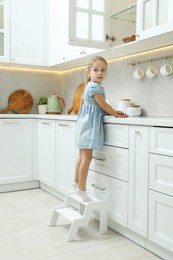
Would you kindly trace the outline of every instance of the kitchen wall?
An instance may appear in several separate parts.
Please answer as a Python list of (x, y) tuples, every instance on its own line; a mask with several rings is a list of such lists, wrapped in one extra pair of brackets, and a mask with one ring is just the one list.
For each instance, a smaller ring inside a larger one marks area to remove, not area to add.
[[(122, 98), (130, 98), (132, 102), (137, 105), (141, 105), (142, 109), (142, 115), (147, 116), (154, 116), (173, 117), (173, 74), (165, 77), (161, 75), (159, 71), (165, 60), (152, 61), (158, 70), (158, 75), (154, 78), (150, 79), (145, 76), (143, 79), (137, 80), (133, 78), (133, 74), (135, 67), (126, 64), (134, 60), (134, 56), (133, 58), (125, 59), (112, 62), (108, 63), (108, 70), (107, 77), (103, 84), (105, 88), (108, 100), (113, 107), (117, 109), (118, 100)], [(65, 99), (67, 104), (67, 108), (71, 106), (72, 99), (76, 88), (80, 83), (84, 81), (85, 77), (85, 67), (84, 69), (69, 72), (62, 75), (63, 78), (61, 88), (61, 94)], [(144, 54), (141, 56), (135, 58), (136, 61), (140, 60), (153, 59), (157, 57), (166, 57), (166, 55), (173, 55), (172, 49), (171, 51), (162, 52), (147, 54), (149, 55)], [(141, 67), (145, 70), (149, 67), (150, 62), (144, 62), (146, 63), (141, 63)], [(173, 67), (173, 58), (167, 59)]]
[[(146, 78), (146, 76), (140, 80), (133, 79), (133, 73), (135, 69), (132, 65), (126, 65), (135, 58), (135, 60), (143, 60), (168, 55), (172, 55), (172, 50), (145, 55), (145, 54), (139, 57), (119, 60), (108, 63), (108, 70), (107, 77), (103, 84), (105, 88), (108, 100), (114, 108), (117, 108), (118, 100), (122, 98), (130, 98), (133, 103), (141, 105), (142, 109), (142, 115), (147, 116), (152, 116), (173, 117), (173, 75), (165, 77), (161, 76), (159, 72), (160, 67), (163, 65), (165, 59), (153, 62), (158, 70), (158, 74), (155, 78), (151, 79)], [(34, 105), (30, 113), (37, 113), (37, 106), (36, 101), (41, 95), (50, 96), (53, 92), (64, 98), (66, 103), (66, 107), (64, 113), (71, 107), (74, 93), (79, 84), (85, 81), (85, 72), (86, 68), (79, 69), (71, 70), (62, 73), (38, 72), (11, 70), (0, 69), (0, 110), (8, 106), (8, 98), (12, 91), (22, 88), (28, 90), (34, 98)], [(146, 70), (150, 62), (141, 63), (142, 68)], [(167, 60), (173, 65), (173, 59), (171, 58)]]
[[(60, 90), (59, 85), (60, 87), (60, 79), (57, 73), (44, 72), (24, 70), (8, 69), (0, 69), (0, 111), (8, 106), (8, 99), (10, 94), (14, 91), (18, 89), (24, 89), (28, 91), (29, 91), (33, 98), (34, 103), (32, 109), (29, 113), (36, 113), (38, 112), (37, 105), (37, 101), (40, 96), (49, 96), (55, 93), (59, 95)], [(12, 114), (12, 111), (7, 112)]]

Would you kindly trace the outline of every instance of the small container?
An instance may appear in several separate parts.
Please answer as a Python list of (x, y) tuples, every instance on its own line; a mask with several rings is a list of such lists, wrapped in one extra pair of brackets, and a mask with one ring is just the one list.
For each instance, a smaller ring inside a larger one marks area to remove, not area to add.
[(120, 99), (118, 103), (118, 110), (123, 112), (126, 113), (127, 112), (127, 108), (130, 106), (131, 102), (131, 100), (129, 99)]
[(137, 105), (133, 105), (135, 106), (130, 106), (127, 108), (127, 112), (125, 113), (127, 113), (129, 117), (134, 117), (142, 115), (141, 114), (141, 107)]

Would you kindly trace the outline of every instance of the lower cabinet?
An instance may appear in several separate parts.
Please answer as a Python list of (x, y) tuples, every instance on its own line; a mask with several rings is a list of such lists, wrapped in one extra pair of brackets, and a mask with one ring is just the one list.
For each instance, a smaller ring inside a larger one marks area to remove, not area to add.
[(149, 231), (148, 238), (152, 241), (161, 246), (173, 252), (173, 197), (157, 192), (149, 190)]
[(99, 199), (104, 200), (108, 203), (107, 204), (108, 218), (126, 227), (127, 227), (127, 209), (128, 187), (128, 183), (125, 182), (117, 179), (106, 176), (100, 173), (95, 172), (91, 170), (90, 169), (87, 184), (87, 189), (90, 195)]
[(53, 188), (55, 188), (55, 120), (48, 120), (42, 119), (44, 120), (39, 119), (38, 122), (38, 172), (39, 180), (45, 184)]
[(148, 238), (153, 242), (172, 252), (173, 252), (173, 128), (159, 127), (150, 127), (150, 140), (149, 163), (149, 213), (148, 234)]
[(129, 144), (128, 136), (128, 126), (120, 124), (104, 124), (105, 134), (105, 144), (102, 149), (98, 151), (94, 149), (93, 158), (90, 167), (89, 175), (87, 183), (87, 187), (89, 194), (96, 198), (104, 200), (107, 202), (108, 218), (113, 221), (127, 228), (128, 204), (128, 173), (129, 157), (128, 142)]
[(56, 189), (62, 193), (64, 194), (70, 191), (74, 179), (75, 165), (77, 150), (75, 147), (75, 143), (74, 139), (75, 135), (75, 122), (71, 121), (56, 121)]
[(0, 184), (5, 184), (21, 182), (27, 181), (31, 181), (33, 177), (33, 119), (0, 119), (0, 148), (1, 146), (0, 153)]
[(147, 227), (148, 205), (148, 148), (149, 128), (142, 126), (130, 126), (129, 139), (129, 189), (128, 212), (128, 228), (139, 234), (144, 237), (147, 237)]

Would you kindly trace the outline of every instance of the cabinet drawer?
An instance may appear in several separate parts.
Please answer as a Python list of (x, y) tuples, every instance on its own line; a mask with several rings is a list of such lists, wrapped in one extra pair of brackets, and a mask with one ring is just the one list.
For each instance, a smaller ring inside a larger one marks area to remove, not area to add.
[(149, 188), (154, 190), (162, 192), (169, 195), (173, 196), (173, 157), (163, 156), (162, 155), (150, 154), (149, 157)]
[(102, 150), (100, 151), (94, 151), (93, 155), (93, 159), (91, 163), (90, 168), (91, 169), (98, 172), (108, 175), (112, 177), (115, 177), (122, 180), (128, 181), (128, 150), (126, 149), (119, 148), (108, 146), (104, 146)]
[(121, 147), (126, 148), (128, 148), (129, 145), (127, 144), (129, 143), (128, 136), (128, 127), (127, 125), (115, 124), (104, 124), (104, 134), (105, 132), (104, 140), (104, 144), (108, 145)]
[(151, 127), (150, 130), (150, 152), (160, 154), (173, 156), (173, 128), (167, 128), (155, 127)]
[(90, 195), (99, 199), (104, 200), (107, 202), (108, 218), (126, 227), (127, 227), (127, 199), (128, 183), (97, 173), (93, 171), (89, 171), (89, 173), (87, 185), (87, 189)]
[(149, 231), (148, 236), (150, 240), (167, 249), (173, 252), (173, 226), (172, 222), (173, 218), (173, 197), (168, 196), (160, 193), (158, 192), (150, 191), (149, 194)]

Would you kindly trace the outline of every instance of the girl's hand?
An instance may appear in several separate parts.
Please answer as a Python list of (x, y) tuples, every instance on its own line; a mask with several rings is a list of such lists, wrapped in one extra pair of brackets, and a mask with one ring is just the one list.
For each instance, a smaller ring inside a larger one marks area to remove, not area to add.
[(127, 114), (121, 111), (117, 110), (115, 110), (115, 112), (114, 116), (117, 117), (127, 118), (129, 116)]

